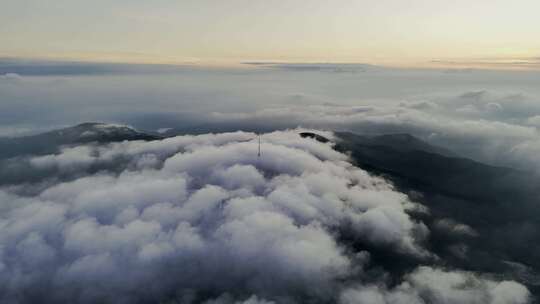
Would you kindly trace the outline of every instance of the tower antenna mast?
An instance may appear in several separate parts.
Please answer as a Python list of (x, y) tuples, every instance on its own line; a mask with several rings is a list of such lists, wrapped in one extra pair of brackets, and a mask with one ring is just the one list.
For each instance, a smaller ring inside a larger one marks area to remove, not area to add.
[(262, 156), (261, 155), (261, 136), (262, 135), (258, 134), (258, 157)]

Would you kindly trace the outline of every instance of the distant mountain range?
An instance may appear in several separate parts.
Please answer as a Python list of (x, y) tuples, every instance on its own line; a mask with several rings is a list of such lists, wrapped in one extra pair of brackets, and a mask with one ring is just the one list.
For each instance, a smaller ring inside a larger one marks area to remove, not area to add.
[(58, 152), (59, 147), (69, 145), (73, 145), (94, 142), (102, 143), (113, 142), (117, 142), (127, 140), (154, 140), (163, 138), (157, 135), (153, 135), (137, 131), (129, 126), (91, 122), (89, 123), (83, 123), (75, 126), (52, 131), (31, 136), (8, 138), (0, 138), (0, 159), (2, 159), (19, 156), (48, 154)]

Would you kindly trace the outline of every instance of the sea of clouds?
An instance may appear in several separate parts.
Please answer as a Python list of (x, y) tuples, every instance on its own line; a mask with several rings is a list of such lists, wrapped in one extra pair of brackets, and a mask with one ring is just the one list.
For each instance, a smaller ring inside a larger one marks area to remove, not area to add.
[(301, 65), (290, 64), (270, 65), (253, 65), (249, 68), (237, 69), (214, 69), (190, 67), (163, 67), (161, 71), (155, 67), (133, 66), (127, 70), (117, 66), (70, 65), (57, 63), (60, 68), (43, 69), (42, 65), (4, 63), (0, 60), (0, 135), (21, 135), (91, 121), (117, 122), (131, 125), (144, 130), (179, 130), (182, 135), (186, 133), (231, 130), (254, 130), (259, 127), (266, 130), (302, 127), (333, 130), (345, 130), (363, 133), (411, 133), (431, 143), (449, 148), (460, 155), (491, 164), (539, 171), (540, 158), (540, 90), (537, 85), (540, 74), (537, 70), (515, 71), (412, 69), (399, 69), (365, 65), (339, 65), (325, 64)]
[[(286, 303), (390, 303), (471, 303), (512, 304), (527, 303), (530, 299), (528, 288), (516, 282), (446, 267), (423, 244), (431, 236), (427, 226), (411, 217), (411, 213), (429, 213), (428, 209), (394, 188), (389, 182), (352, 165), (347, 155), (334, 151), (331, 144), (300, 137), (297, 130), (270, 132), (262, 135), (262, 153), (259, 158), (257, 134), (244, 132), (180, 136), (149, 142), (137, 141), (67, 147), (57, 154), (19, 158), (29, 176), (44, 176), (40, 179), (1, 186), (0, 191), (0, 302), (14, 304), (39, 303)], [(372, 251), (385, 252), (399, 259), (414, 259), (418, 266), (403, 273), (395, 273), (379, 264)], [(367, 117), (375, 110), (330, 108), (339, 117)], [(475, 234), (465, 225), (446, 220), (440, 222), (441, 229)], [(335, 138), (331, 132), (318, 132), (329, 138)], [(316, 112), (304, 112), (314, 118)]]
[(294, 105), (270, 107), (251, 112), (212, 112), (203, 119), (218, 124), (239, 124), (247, 126), (269, 125), (277, 125), (285, 128), (299, 126), (341, 131), (350, 131), (362, 134), (408, 133), (416, 136), (432, 144), (444, 147), (461, 155), (486, 163), (536, 171), (540, 170), (540, 102), (535, 97), (519, 94), (504, 95), (483, 91), (473, 91), (452, 95), (446, 95), (426, 97), (414, 100), (404, 100), (394, 104), (348, 105), (338, 104)]

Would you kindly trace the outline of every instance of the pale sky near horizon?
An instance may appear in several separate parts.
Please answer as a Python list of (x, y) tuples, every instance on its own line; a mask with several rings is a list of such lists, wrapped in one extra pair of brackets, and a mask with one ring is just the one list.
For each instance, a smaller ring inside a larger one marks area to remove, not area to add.
[(93, 1), (67, 0), (44, 1), (36, 0), (0, 0), (0, 56), (138, 62), (163, 62), (172, 63), (195, 62), (235, 62), (261, 60), (300, 62), (360, 62), (378, 64), (414, 65), (435, 60), (491, 63), (522, 61), (540, 65), (540, 0), (456, 0), (452, 1), (432, 0), (381, 0), (377, 1), (357, 0), (328, 1), (324, 0), (277, 0), (273, 1), (251, 0), (231, 0), (227, 1), (193, 0), (178, 1), (166, 0), (147, 1), (139, 0), (122, 1), (98, 0)]

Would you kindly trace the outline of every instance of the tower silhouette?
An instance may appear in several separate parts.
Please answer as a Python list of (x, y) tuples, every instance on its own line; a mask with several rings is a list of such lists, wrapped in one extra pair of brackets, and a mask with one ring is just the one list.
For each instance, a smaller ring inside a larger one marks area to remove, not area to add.
[(261, 155), (261, 136), (262, 135), (258, 134), (258, 152), (257, 156), (260, 157)]

